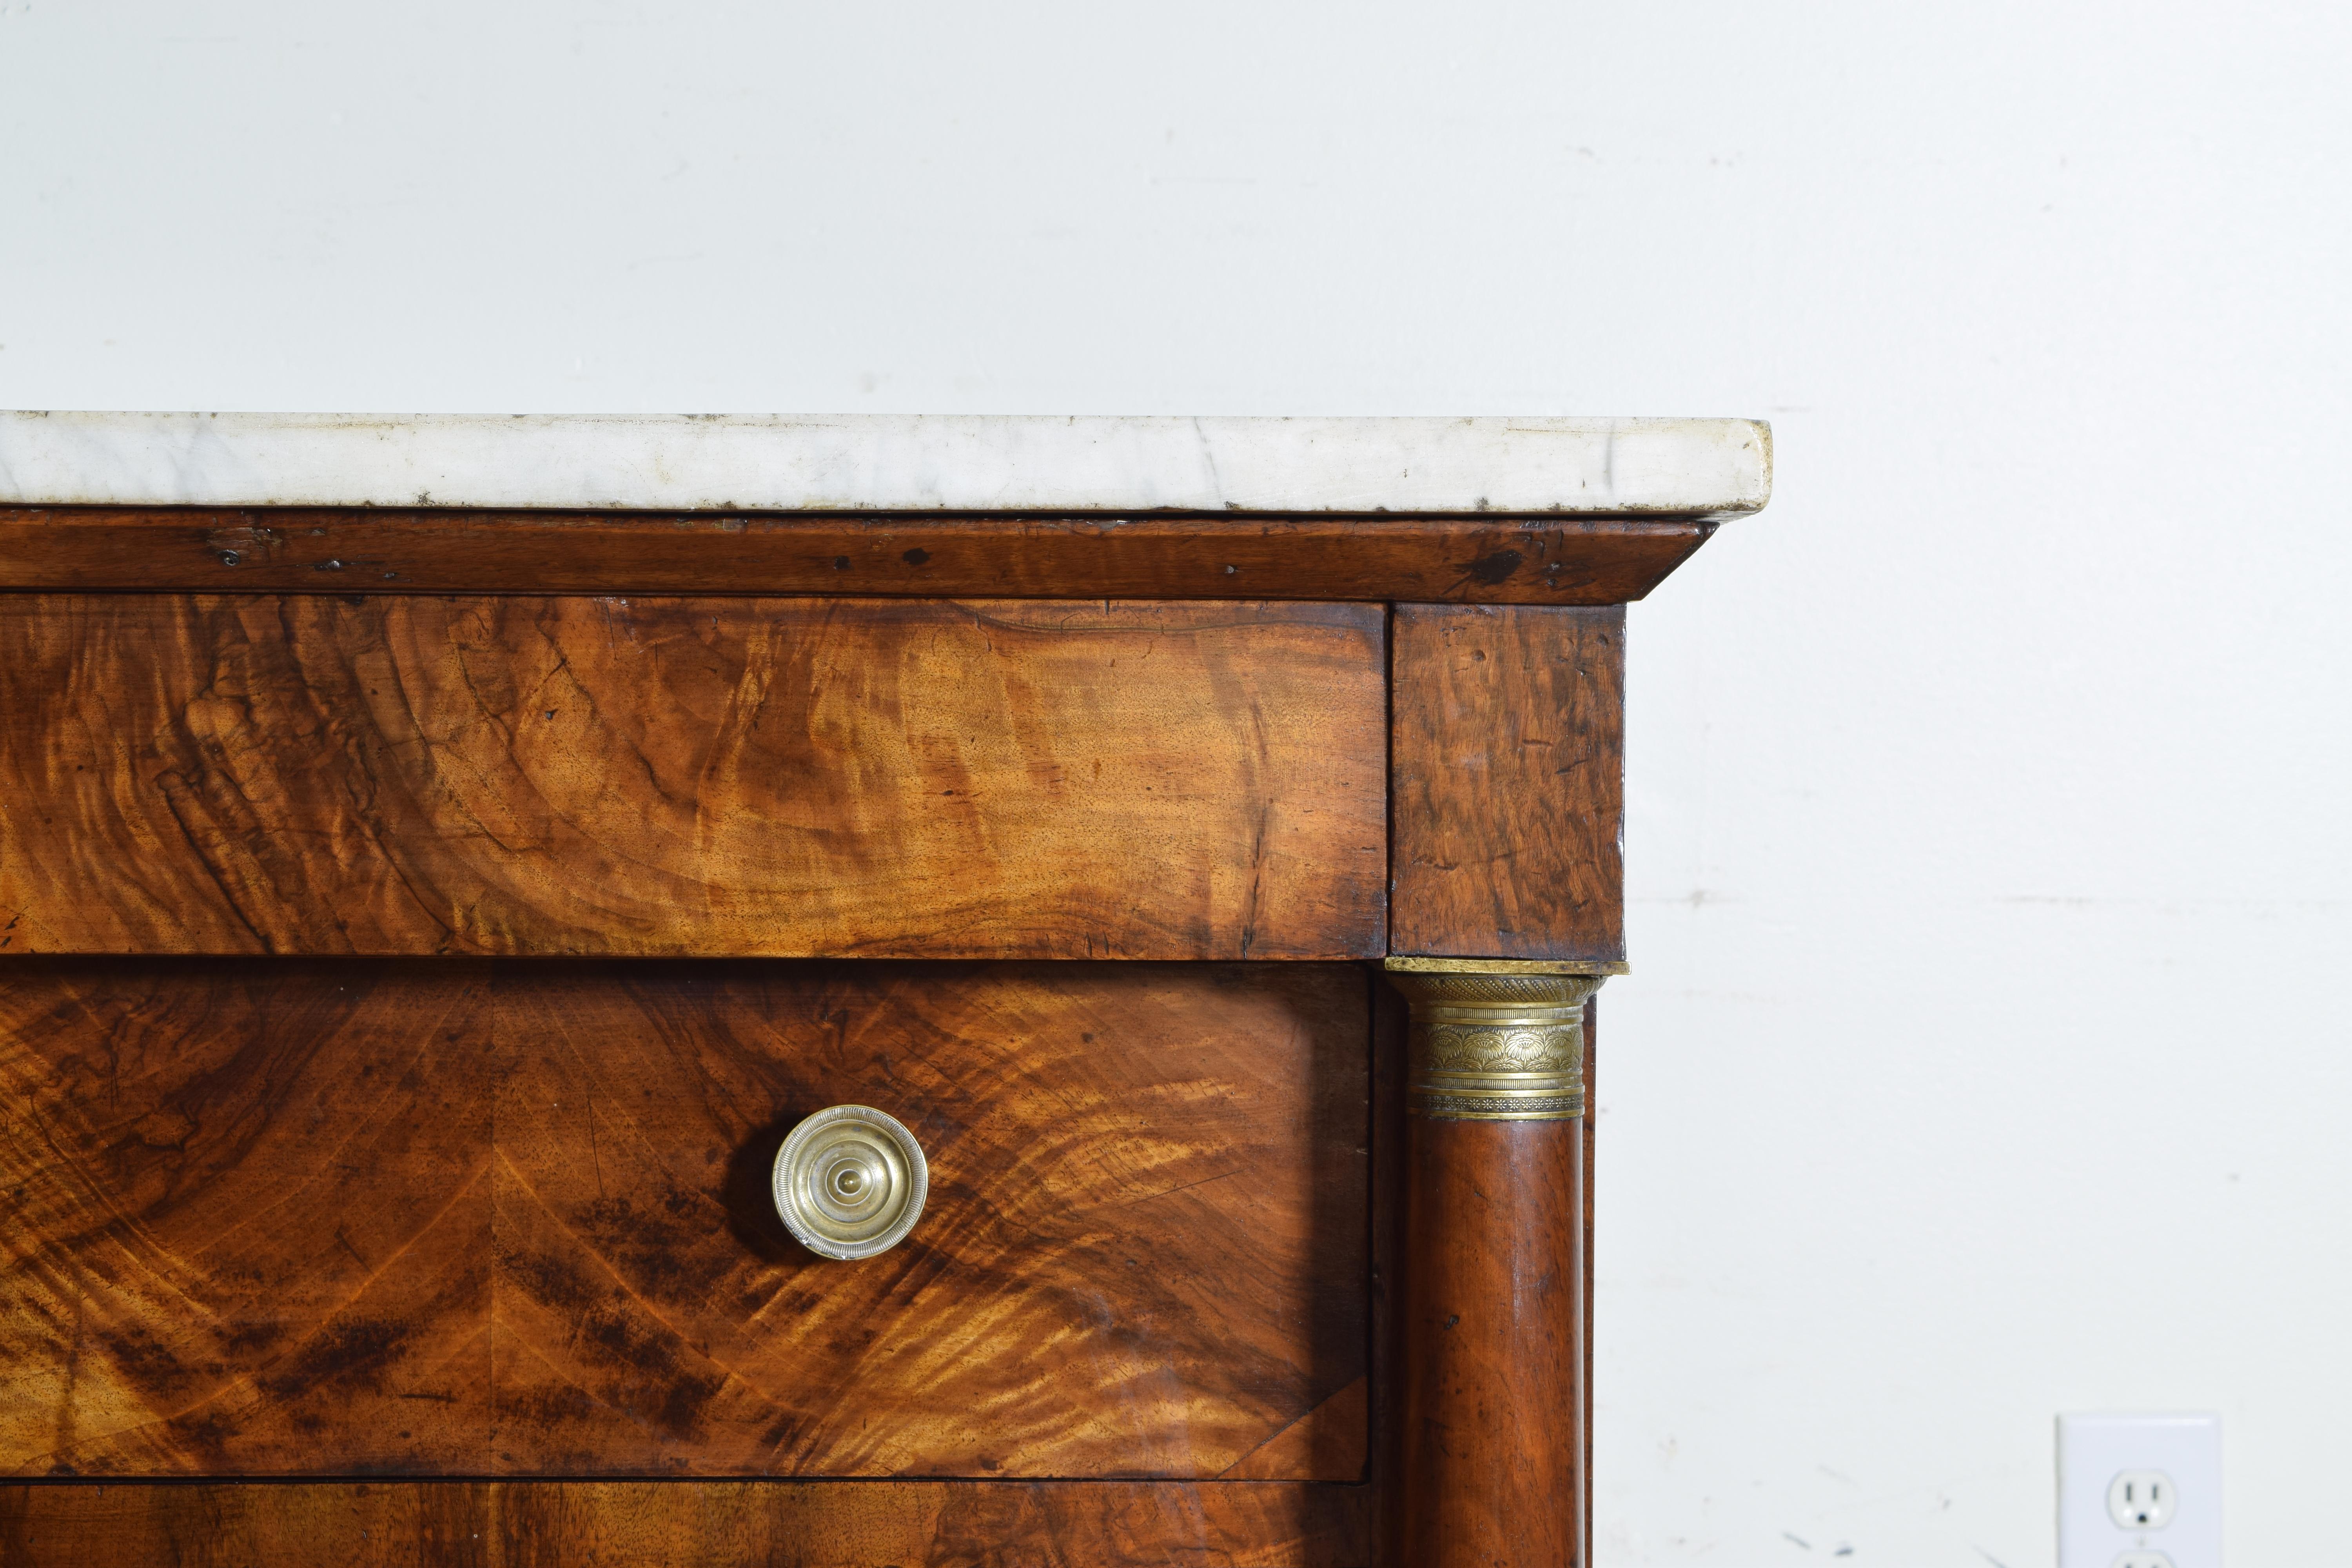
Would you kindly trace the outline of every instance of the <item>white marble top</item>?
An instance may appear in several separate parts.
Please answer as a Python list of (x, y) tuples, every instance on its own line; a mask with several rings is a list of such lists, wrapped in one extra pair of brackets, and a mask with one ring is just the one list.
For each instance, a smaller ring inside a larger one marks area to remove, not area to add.
[(518, 416), (0, 412), (0, 504), (300, 505), (691, 510), (1455, 512), (1723, 515), (1761, 509), (1770, 486), (1769, 427), (1741, 419), (1083, 417), (889, 416)]

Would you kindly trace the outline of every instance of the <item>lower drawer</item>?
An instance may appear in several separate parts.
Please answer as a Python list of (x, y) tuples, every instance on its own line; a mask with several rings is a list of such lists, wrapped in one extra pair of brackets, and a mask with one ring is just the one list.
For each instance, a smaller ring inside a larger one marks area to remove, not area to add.
[[(654, 1475), (1358, 1479), (1367, 1456), (1370, 975), (1352, 964), (962, 964), (480, 960), (18, 959), (0, 972), (0, 1182), (15, 1218), (0, 1237), (0, 1467), (26, 1477)], [(930, 1161), (930, 1200), (912, 1236), (877, 1258), (834, 1263), (800, 1250), (773, 1214), (767, 1173), (782, 1134), (804, 1114), (845, 1100), (889, 1110), (914, 1131)]]
[(1248, 1568), (1370, 1568), (1381, 1502), (1373, 1487), (1300, 1481), (657, 1481), (652, 1480), (0, 1484), (0, 1563), (53, 1568), (581, 1568), (585, 1563), (654, 1568), (792, 1564), (792, 1568), (1167, 1568), (1171, 1564)]

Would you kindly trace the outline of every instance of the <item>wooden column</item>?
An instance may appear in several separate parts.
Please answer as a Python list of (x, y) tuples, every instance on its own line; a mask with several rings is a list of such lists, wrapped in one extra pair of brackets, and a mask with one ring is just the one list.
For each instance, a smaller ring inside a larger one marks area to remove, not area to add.
[(1391, 977), (1413, 1007), (1409, 1037), (1404, 1359), (1402, 1396), (1401, 1562), (1415, 1568), (1532, 1568), (1585, 1563), (1581, 1499), (1585, 1487), (1582, 1007), (1601, 980), (1530, 963), (1391, 960)]
[(1622, 609), (1398, 605), (1392, 626), (1391, 979), (1410, 1001), (1396, 1561), (1411, 1568), (1580, 1568), (1588, 1562), (1588, 1364), (1584, 1010), (1604, 976), (1623, 971), (1622, 866)]

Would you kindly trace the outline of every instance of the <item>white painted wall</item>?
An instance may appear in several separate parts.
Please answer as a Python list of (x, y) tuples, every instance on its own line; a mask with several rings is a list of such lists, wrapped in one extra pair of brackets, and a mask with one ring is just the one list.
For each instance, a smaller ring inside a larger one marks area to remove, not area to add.
[(2064, 1407), (2210, 1406), (2226, 1414), (2231, 1553), (2240, 1566), (2352, 1561), (2352, 1537), (2307, 1501), (2352, 1466), (2352, 1173), (2347, 979), (2352, 391), (2352, 20), (2326, 5), (1450, 5), (99, 4), (0, 2), (0, 406), (58, 407), (1742, 414), (1777, 422), (1780, 499), (1721, 535), (1633, 618), (1632, 977), (1604, 994), (1599, 1543), (1603, 1563), (2034, 1564), (2052, 1561), (2051, 1416)]

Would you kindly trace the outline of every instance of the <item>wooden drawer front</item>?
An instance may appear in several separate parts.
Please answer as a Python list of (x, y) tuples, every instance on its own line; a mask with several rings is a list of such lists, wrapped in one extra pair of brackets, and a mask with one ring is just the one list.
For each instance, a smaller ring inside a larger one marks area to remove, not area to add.
[[(0, 1299), (0, 1465), (23, 1475), (740, 1475), (1358, 1479), (1367, 1449), (1370, 975), (1354, 965), (987, 964), (60, 958), (9, 963), (0, 990), (0, 1186), (11, 1198)], [(767, 1169), (783, 1131), (808, 1111), (848, 1100), (892, 1110), (923, 1142), (933, 1182), (922, 1222), (897, 1249), (858, 1264), (815, 1260), (788, 1240), (771, 1207)]]
[(0, 1484), (0, 1542), (20, 1549), (0, 1561), (54, 1568), (306, 1568), (354, 1563), (373, 1568), (876, 1568), (884, 1564), (1012, 1568), (1171, 1568), (1171, 1564), (1259, 1568), (1366, 1568), (1392, 1559), (1374, 1552), (1381, 1499), (1376, 1488), (1299, 1482), (1234, 1482), (900, 1480), (842, 1483), (761, 1480), (378, 1480), (362, 1482)]
[(1362, 605), (58, 595), (0, 599), (0, 952), (948, 957), (1343, 958), (1385, 951), (1384, 613)]

